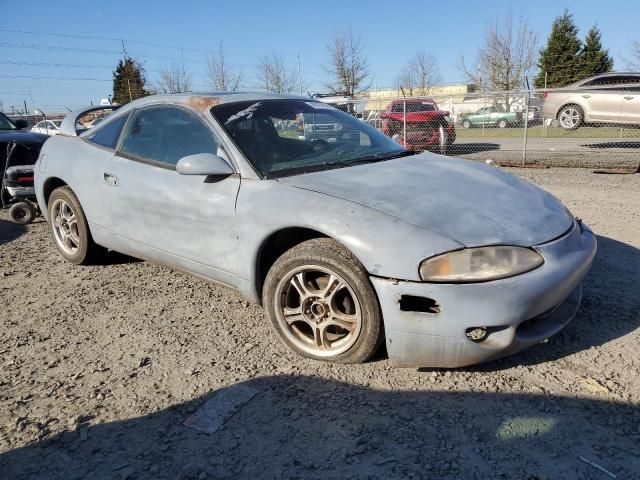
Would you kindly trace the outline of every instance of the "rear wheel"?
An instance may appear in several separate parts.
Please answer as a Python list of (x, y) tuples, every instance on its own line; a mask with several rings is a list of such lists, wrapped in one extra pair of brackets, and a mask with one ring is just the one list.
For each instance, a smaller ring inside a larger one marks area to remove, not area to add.
[(506, 120), (504, 119), (500, 119), (497, 124), (498, 127), (501, 128), (506, 128), (508, 124)]
[(48, 209), (50, 230), (56, 246), (63, 257), (68, 261), (75, 264), (89, 264), (96, 260), (103, 249), (94, 243), (90, 233), (84, 212), (76, 196), (67, 185), (54, 190), (49, 198)]
[(567, 105), (562, 108), (558, 114), (558, 120), (561, 127), (566, 130), (574, 130), (578, 128), (583, 123), (584, 119), (584, 114), (581, 108), (577, 105)]
[(363, 266), (347, 249), (334, 240), (322, 238), (309, 240), (294, 247), (281, 256), (272, 267), (267, 275), (263, 292), (263, 304), (277, 332), (288, 346), (303, 356), (321, 360), (343, 363), (360, 363), (369, 359), (378, 348), (383, 338), (382, 320), (377, 297)]
[(31, 223), (37, 215), (37, 211), (30, 203), (26, 202), (19, 202), (12, 205), (9, 211), (10, 218), (14, 223), (24, 225)]
[(468, 120), (464, 120), (462, 124), (463, 128), (468, 129), (472, 126), (470, 121)]

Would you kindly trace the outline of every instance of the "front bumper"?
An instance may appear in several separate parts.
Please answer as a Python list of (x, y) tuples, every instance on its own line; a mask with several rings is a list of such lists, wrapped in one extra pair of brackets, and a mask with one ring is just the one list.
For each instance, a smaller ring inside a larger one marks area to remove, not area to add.
[[(562, 330), (576, 315), (581, 301), (581, 281), (589, 270), (597, 248), (595, 235), (585, 226), (575, 222), (572, 229), (561, 237), (548, 243), (533, 247), (544, 257), (545, 263), (535, 270), (518, 276), (489, 282), (470, 284), (439, 284), (401, 281), (376, 277), (370, 277), (380, 301), (384, 322), (389, 358), (395, 366), (454, 368), (487, 361), (523, 350), (552, 336)], [(407, 296), (431, 299), (437, 304), (437, 314), (401, 309), (401, 300)], [(489, 332), (483, 341), (475, 342), (467, 338), (467, 330), (482, 326)]]

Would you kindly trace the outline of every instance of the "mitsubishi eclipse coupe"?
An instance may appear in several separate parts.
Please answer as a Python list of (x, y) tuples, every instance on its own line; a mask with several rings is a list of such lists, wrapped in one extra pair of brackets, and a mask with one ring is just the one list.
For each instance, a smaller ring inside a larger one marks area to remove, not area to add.
[[(281, 339), (294, 351), (315, 359), (347, 363), (365, 362), (385, 341), (390, 361), (397, 366), (457, 367), (490, 360), (525, 349), (559, 332), (574, 318), (581, 301), (581, 285), (596, 252), (596, 236), (550, 194), (499, 169), (481, 163), (409, 151), (362, 121), (314, 99), (258, 93), (212, 93), (150, 96), (124, 105), (91, 130), (76, 134), (76, 120), (84, 111), (71, 113), (62, 124), (63, 133), (46, 141), (37, 164), (35, 182), (38, 201), (60, 254), (74, 264), (88, 264), (108, 249), (176, 268), (229, 287), (262, 304)], [(321, 130), (330, 119), (332, 133)]]

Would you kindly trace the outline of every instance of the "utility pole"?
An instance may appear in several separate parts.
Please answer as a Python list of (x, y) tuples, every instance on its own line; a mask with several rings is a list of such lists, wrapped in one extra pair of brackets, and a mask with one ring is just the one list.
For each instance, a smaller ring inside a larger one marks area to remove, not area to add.
[(132, 100), (132, 95), (130, 83), (130, 79), (128, 77), (127, 79), (128, 89), (130, 100), (131, 102)]
[(297, 70), (299, 89), (299, 95), (302, 96), (302, 87), (301, 74), (301, 70), (300, 55), (298, 51), (297, 58)]
[[(32, 108), (35, 108), (35, 106), (32, 95), (30, 88), (31, 87), (27, 87), (27, 88), (32, 105)], [(26, 102), (25, 105), (25, 114), (27, 113), (26, 106)]]

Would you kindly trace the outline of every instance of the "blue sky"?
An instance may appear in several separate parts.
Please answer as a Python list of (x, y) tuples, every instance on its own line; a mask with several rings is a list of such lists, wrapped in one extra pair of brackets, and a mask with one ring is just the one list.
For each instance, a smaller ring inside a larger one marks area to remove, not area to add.
[[(640, 2), (615, 0), (603, 1), (538, 0), (530, 2), (512, 2), (504, 0), (463, 1), (451, 0), (440, 2), (414, 1), (395, 2), (383, 1), (356, 2), (325, 0), (321, 2), (282, 1), (278, 2), (239, 1), (231, 2), (119, 1), (99, 2), (85, 1), (12, 2), (4, 0), (0, 25), (0, 99), (8, 112), (11, 105), (21, 106), (24, 100), (50, 112), (99, 101), (111, 92), (111, 73), (121, 55), (121, 37), (129, 54), (143, 61), (149, 80), (154, 81), (162, 67), (184, 56), (186, 68), (193, 76), (194, 90), (206, 90), (206, 51), (217, 48), (222, 40), (230, 62), (244, 72), (244, 86), (249, 89), (256, 87), (255, 72), (256, 57), (274, 50), (283, 56), (291, 68), (296, 68), (296, 55), (300, 53), (303, 76), (312, 92), (321, 91), (324, 78), (323, 66), (327, 57), (326, 45), (333, 31), (350, 26), (362, 39), (375, 76), (373, 84), (381, 88), (395, 85), (397, 73), (416, 50), (423, 48), (436, 57), (442, 78), (447, 83), (463, 82), (464, 77), (457, 67), (460, 55), (473, 60), (488, 21), (511, 8), (513, 15), (527, 17), (543, 45), (550, 30), (552, 20), (566, 8), (573, 13), (582, 37), (591, 25), (597, 24), (602, 32), (604, 45), (609, 48), (618, 69), (624, 68), (631, 40), (640, 40), (637, 24), (640, 15)], [(110, 39), (51, 36), (43, 33), (99, 37)]]

